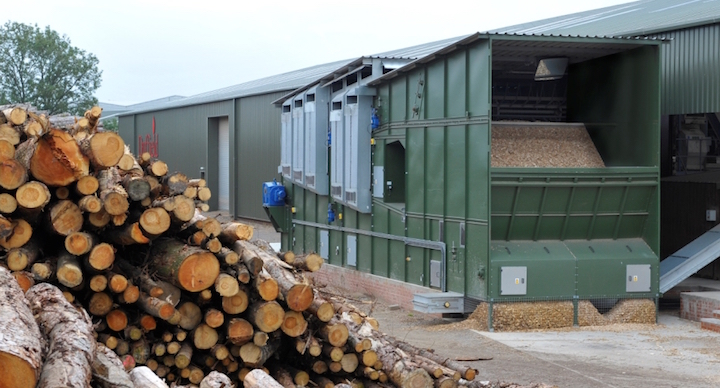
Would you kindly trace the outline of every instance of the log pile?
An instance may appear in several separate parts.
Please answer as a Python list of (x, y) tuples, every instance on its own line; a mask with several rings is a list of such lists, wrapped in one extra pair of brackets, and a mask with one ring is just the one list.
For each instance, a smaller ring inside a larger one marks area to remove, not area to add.
[[(473, 380), (476, 371), (387, 337), (377, 330), (377, 322), (351, 307), (321, 297), (303, 274), (320, 268), (324, 260), (317, 255), (278, 254), (252, 242), (253, 227), (236, 222), (221, 223), (202, 214), (211, 194), (204, 181), (168, 171), (168, 165), (145, 154), (135, 157), (117, 134), (98, 130), (99, 109), (93, 108), (80, 120), (53, 120), (24, 106), (15, 106), (0, 113), (0, 246), (6, 253), (0, 261), (0, 275), (12, 276), (20, 287), (3, 291), (0, 300), (0, 367), (9, 377), (0, 377), (0, 386), (52, 386), (50, 382), (64, 386), (92, 386), (113, 387), (158, 387), (168, 383), (217, 387), (244, 384), (251, 387), (267, 386), (265, 377), (248, 374), (254, 369), (263, 369), (274, 382), (285, 387), (310, 384), (326, 387), (349, 383), (380, 386), (454, 388), (461, 382)], [(16, 307), (26, 302), (29, 310)]]

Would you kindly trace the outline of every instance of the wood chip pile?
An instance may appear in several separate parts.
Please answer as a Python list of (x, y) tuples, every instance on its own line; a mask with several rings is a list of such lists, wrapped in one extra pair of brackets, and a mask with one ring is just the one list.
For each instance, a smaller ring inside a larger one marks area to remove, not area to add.
[(541, 125), (518, 122), (519, 123), (500, 123), (492, 126), (491, 167), (541, 167), (568, 168), (572, 167), (591, 168), (605, 167), (603, 161), (583, 124), (569, 125), (555, 125), (551, 123)]
[[(543, 330), (573, 327), (573, 305), (571, 301), (540, 301), (531, 302), (493, 303), (493, 327), (495, 331), (510, 331)], [(578, 302), (578, 323), (580, 327), (613, 325), (622, 324), (656, 324), (656, 307), (654, 301), (647, 299), (625, 299), (617, 302), (615, 306), (605, 314), (601, 314), (590, 301), (582, 300)], [(479, 304), (475, 311), (464, 321), (441, 326), (441, 330), (460, 330), (465, 329), (488, 330), (488, 304), (484, 302)]]
[(134, 157), (117, 134), (96, 130), (101, 110), (93, 107), (82, 119), (52, 120), (23, 106), (0, 109), (0, 245), (6, 254), (0, 260), (0, 371), (11, 371), (0, 376), (0, 387), (46, 387), (42, 381), (54, 381), (75, 387), (166, 387), (166, 382), (228, 388), (241, 383), (251, 370), (264, 370), (273, 375), (263, 383), (245, 380), (244, 386), (317, 386), (328, 388), (340, 384), (453, 388), (473, 380), (477, 371), (379, 333), (376, 321), (349, 305), (322, 297), (305, 277), (305, 272), (318, 270), (324, 261), (317, 255), (277, 254), (263, 245), (251, 243), (253, 227), (237, 222), (221, 223), (200, 213), (211, 195), (203, 180), (191, 180), (181, 173), (169, 173), (166, 164), (145, 154)]

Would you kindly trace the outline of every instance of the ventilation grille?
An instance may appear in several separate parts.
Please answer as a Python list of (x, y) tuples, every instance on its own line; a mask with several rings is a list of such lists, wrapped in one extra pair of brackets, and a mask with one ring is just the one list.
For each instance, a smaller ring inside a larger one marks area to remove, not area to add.
[(305, 183), (310, 186), (313, 186), (314, 188), (315, 182), (315, 176), (313, 175), (306, 175), (305, 179)]
[(352, 191), (347, 191), (345, 194), (345, 201), (348, 202), (355, 203), (356, 201), (356, 192)]
[(303, 171), (293, 171), (293, 179), (296, 181), (302, 181), (303, 177)]
[(342, 186), (337, 185), (333, 185), (331, 188), (331, 192), (332, 196), (341, 196), (342, 194)]
[(282, 168), (282, 174), (289, 177), (291, 174), (291, 168), (292, 167), (283, 165)]

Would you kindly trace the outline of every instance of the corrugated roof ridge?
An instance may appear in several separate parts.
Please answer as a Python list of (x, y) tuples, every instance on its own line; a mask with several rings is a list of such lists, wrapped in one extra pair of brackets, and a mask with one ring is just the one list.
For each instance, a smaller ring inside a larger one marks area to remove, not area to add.
[[(529, 22), (492, 30), (495, 33), (505, 32), (526, 33), (557, 33), (561, 30), (574, 30), (569, 34), (586, 35), (591, 35), (590, 29), (600, 36), (637, 35), (652, 34), (720, 22), (720, 0), (696, 0), (679, 3), (673, 0), (641, 0), (616, 5)], [(581, 27), (602, 20), (607, 21), (588, 28)], [(617, 13), (619, 11), (633, 9), (633, 16), (627, 16), (630, 12), (626, 11)]]

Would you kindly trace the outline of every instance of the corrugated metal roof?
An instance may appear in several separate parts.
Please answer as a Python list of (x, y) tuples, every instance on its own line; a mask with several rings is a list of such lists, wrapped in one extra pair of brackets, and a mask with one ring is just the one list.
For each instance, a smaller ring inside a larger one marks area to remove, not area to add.
[(456, 37), (404, 48), (380, 53), (366, 56), (372, 58), (387, 58), (389, 59), (394, 58), (415, 59), (420, 58), (435, 52), (449, 45), (466, 38), (473, 34), (468, 34), (462, 36)]
[(571, 56), (571, 64), (573, 60), (580, 61), (629, 49), (634, 45), (651, 44), (660, 44), (652, 41), (661, 40), (654, 37), (645, 38), (629, 37), (568, 36), (551, 35), (539, 33), (535, 34), (509, 33), (475, 33), (442, 48), (433, 53), (423, 56), (404, 66), (369, 82), (368, 85), (373, 86), (411, 70), (424, 63), (432, 61), (439, 56), (455, 51), (462, 46), (470, 44), (481, 39), (493, 39), (493, 55), (515, 55), (526, 56), (528, 48), (537, 53), (561, 50)]
[(294, 71), (255, 80), (195, 95), (175, 101), (146, 105), (141, 108), (121, 113), (120, 116), (135, 114), (151, 111), (161, 110), (201, 104), (266, 93), (285, 90), (290, 90), (306, 84), (334, 70), (347, 64), (351, 60), (344, 60), (310, 67)]
[(150, 109), (154, 107), (161, 106), (170, 102), (186, 98), (185, 96), (174, 95), (140, 103), (128, 105), (121, 105), (109, 103), (99, 102), (99, 106), (103, 108), (103, 114), (102, 118), (103, 120), (124, 114), (126, 112), (138, 110)]
[(542, 34), (605, 36), (635, 36), (652, 34), (707, 24), (720, 23), (720, 0), (643, 0), (633, 2), (521, 24), (490, 31), (496, 33)]
[(195, 95), (175, 101), (146, 105), (118, 114), (121, 116), (157, 110), (167, 109), (213, 102), (254, 95), (285, 90), (294, 90), (315, 82), (320, 79), (339, 73), (339, 75), (352, 69), (352, 64), (359, 61), (361, 63), (363, 58), (389, 58), (416, 59), (434, 52), (467, 36), (461, 36), (437, 41), (386, 52), (365, 56), (355, 59), (332, 62), (260, 79)]

